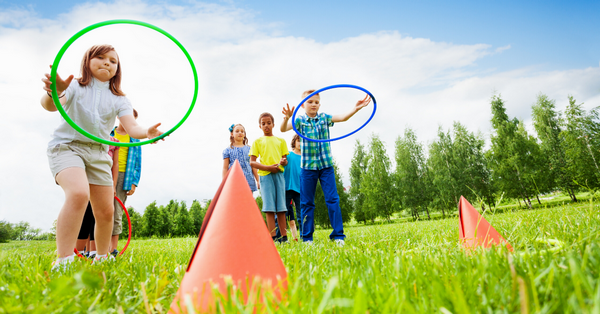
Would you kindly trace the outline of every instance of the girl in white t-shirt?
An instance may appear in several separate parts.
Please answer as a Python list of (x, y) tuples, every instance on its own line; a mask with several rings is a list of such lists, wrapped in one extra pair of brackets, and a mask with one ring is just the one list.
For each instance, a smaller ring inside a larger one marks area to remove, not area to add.
[[(65, 202), (59, 214), (56, 227), (57, 258), (52, 265), (54, 270), (74, 260), (73, 251), (86, 207), (89, 199), (91, 203), (96, 221), (95, 235), (97, 251), (95, 262), (106, 259), (113, 226), (113, 203), (114, 191), (111, 170), (112, 161), (107, 154), (108, 146), (96, 142), (84, 136), (72, 128), (65, 120), (61, 118), (61, 123), (54, 132), (47, 151), (50, 167), (56, 183), (61, 186), (65, 194)], [(81, 76), (74, 83), (72, 74), (65, 81), (57, 74), (56, 87), (61, 103), (69, 117), (78, 125), (91, 134), (108, 140), (117, 116), (129, 135), (137, 139), (154, 138), (163, 134), (158, 129), (159, 123), (147, 129), (137, 124), (133, 116), (133, 107), (120, 89), (121, 77), (121, 69), (118, 55), (111, 45), (94, 45), (85, 52), (80, 68)], [(57, 109), (50, 95), (51, 89), (50, 75), (45, 73), (43, 89), (47, 92), (40, 101), (44, 109), (53, 112)]]

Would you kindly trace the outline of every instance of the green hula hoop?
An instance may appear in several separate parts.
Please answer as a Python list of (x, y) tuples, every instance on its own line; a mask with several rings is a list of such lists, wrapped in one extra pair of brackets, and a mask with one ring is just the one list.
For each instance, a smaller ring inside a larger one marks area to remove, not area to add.
[[(153, 143), (169, 135), (182, 125), (189, 116), (193, 109), (198, 95), (198, 75), (194, 64), (192, 58), (180, 42), (167, 32), (153, 25), (144, 22), (133, 20), (120, 19), (116, 20), (110, 20), (98, 23), (88, 26), (71, 37), (62, 47), (54, 60), (51, 71), (51, 82), (52, 98), (56, 107), (64, 119), (76, 130), (85, 136), (95, 141), (108, 145), (124, 147), (138, 146)], [(59, 100), (56, 88), (56, 79), (58, 66), (61, 59), (66, 51), (74, 41), (86, 33), (94, 29), (113, 24), (132, 24), (147, 27), (161, 33), (170, 39), (180, 48), (187, 58), (193, 71), (195, 87), (193, 98), (189, 109), (179, 123), (169, 130), (161, 135), (152, 139), (135, 143), (126, 143), (114, 142), (106, 140), (91, 134), (77, 125), (66, 113)]]

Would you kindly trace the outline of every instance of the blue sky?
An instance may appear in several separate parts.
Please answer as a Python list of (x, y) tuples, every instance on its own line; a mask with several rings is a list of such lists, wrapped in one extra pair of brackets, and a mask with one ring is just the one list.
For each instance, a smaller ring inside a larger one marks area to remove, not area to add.
[[(252, 13), (255, 22), (267, 25), (275, 23), (282, 36), (307, 37), (323, 43), (328, 43), (363, 34), (381, 31), (397, 31), (406, 36), (425, 38), (438, 42), (467, 45), (484, 43), (496, 48), (511, 45), (509, 50), (477, 62), (479, 66), (502, 71), (528, 66), (532, 66), (545, 70), (560, 70), (598, 66), (600, 57), (600, 1), (385, 1), (319, 1), (313, 0), (293, 1), (241, 0), (225, 1), (203, 1), (247, 10)], [(0, 0), (0, 8), (32, 8), (40, 17), (52, 19), (63, 10), (82, 2), (69, 0), (55, 1), (10, 1)], [(186, 5), (191, 1), (148, 1), (152, 3), (168, 3)]]

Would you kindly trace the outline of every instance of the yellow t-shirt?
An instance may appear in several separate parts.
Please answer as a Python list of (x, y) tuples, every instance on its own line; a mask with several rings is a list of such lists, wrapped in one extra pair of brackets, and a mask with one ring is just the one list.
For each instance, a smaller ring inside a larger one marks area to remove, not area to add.
[[(128, 147), (120, 147), (119, 150), (119, 155), (118, 159), (119, 167), (119, 172), (125, 172), (126, 170), (127, 161), (128, 157)], [(124, 143), (129, 143), (130, 141), (130, 136), (127, 134), (123, 135), (119, 134), (115, 129), (114, 136), (119, 142)]]
[[(273, 136), (263, 136), (254, 141), (251, 147), (249, 155), (259, 157), (259, 162), (264, 165), (271, 165), (278, 164), (281, 160), (282, 156), (289, 154), (285, 140), (281, 138)], [(258, 170), (258, 174), (261, 176), (265, 176), (272, 173), (264, 170)], [(281, 172), (284, 172), (284, 167), (280, 165), (279, 167)]]

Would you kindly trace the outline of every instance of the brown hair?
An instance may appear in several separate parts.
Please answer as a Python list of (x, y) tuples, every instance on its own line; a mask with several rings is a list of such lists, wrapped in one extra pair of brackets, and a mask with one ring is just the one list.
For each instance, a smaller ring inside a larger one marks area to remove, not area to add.
[(136, 118), (137, 120), (138, 116), (138, 112), (134, 109), (133, 108), (133, 112), (134, 118)]
[[(307, 90), (302, 93), (302, 98), (304, 98), (309, 95), (316, 91), (315, 89), (309, 89), (311, 90)], [(314, 96), (320, 96), (318, 92), (317, 94), (313, 95)]]
[(291, 146), (294, 150), (295, 148), (295, 144), (296, 140), (299, 140), (300, 138), (298, 134), (295, 134), (293, 138), (292, 137)]
[[(82, 86), (87, 86), (92, 80), (92, 74), (90, 68), (90, 60), (98, 56), (109, 52), (110, 51), (117, 51), (110, 45), (105, 44), (103, 45), (95, 45), (89, 48), (85, 53), (82, 60), (80, 70), (81, 74), (81, 78), (78, 79), (78, 83)], [(117, 60), (117, 69), (115, 74), (110, 80), (109, 88), (114, 95), (121, 96), (126, 96), (123, 92), (120, 87), (121, 79), (121, 69), (120, 60)]]
[[(246, 133), (245, 128), (243, 125), (239, 124), (235, 124), (232, 129), (231, 133), (230, 134), (230, 148), (233, 148), (234, 140), (233, 132), (237, 126), (241, 126), (244, 130), (245, 135)], [(244, 137), (243, 144), (246, 145), (247, 145), (248, 141), (246, 134)]]
[(265, 112), (263, 113), (259, 116), (259, 126), (260, 124), (260, 120), (264, 117), (270, 117), (274, 125), (275, 121), (274, 117), (270, 114), (271, 113)]

